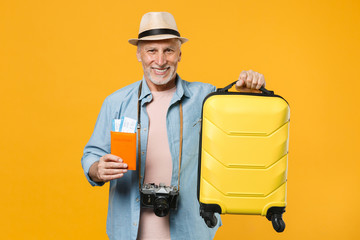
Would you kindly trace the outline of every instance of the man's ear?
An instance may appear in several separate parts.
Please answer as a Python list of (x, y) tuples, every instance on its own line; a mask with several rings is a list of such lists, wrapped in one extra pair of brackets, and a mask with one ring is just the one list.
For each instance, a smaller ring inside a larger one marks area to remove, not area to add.
[(179, 58), (178, 62), (180, 62), (182, 53), (180, 50)]
[(140, 51), (138, 50), (137, 49), (136, 56), (139, 62), (141, 62), (141, 60)]

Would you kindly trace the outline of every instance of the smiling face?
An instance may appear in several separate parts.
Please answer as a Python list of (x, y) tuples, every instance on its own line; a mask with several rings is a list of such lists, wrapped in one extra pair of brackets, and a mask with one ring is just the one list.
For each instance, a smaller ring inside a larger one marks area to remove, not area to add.
[(144, 74), (145, 79), (150, 89), (151, 90), (160, 91), (169, 89), (175, 86), (175, 80), (177, 68), (177, 65), (181, 58), (181, 42), (177, 39), (165, 39), (167, 40), (145, 41), (141, 41), (138, 46), (137, 55), (138, 60), (142, 63)]

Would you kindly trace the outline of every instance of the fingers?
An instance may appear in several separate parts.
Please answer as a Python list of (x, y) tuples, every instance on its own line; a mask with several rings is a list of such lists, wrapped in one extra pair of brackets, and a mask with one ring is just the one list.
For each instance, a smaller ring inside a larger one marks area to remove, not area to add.
[(246, 71), (242, 71), (239, 76), (239, 78), (236, 84), (236, 87), (240, 87), (239, 88), (244, 86), (245, 84), (245, 82), (247, 78), (247, 73)]
[(251, 85), (254, 77), (254, 72), (251, 70), (250, 70), (248, 71), (247, 72), (246, 87), (250, 89), (251, 89)]
[(236, 88), (240, 88), (244, 86), (245, 85), (245, 81), (243, 79), (239, 79), (236, 83), (236, 87), (235, 85)]
[(101, 179), (103, 182), (107, 182), (113, 180), (118, 179), (124, 176), (124, 175), (122, 172), (121, 174), (111, 175), (103, 175)]
[(107, 154), (100, 158), (100, 160), (98, 166), (97, 177), (100, 179), (105, 182), (119, 178), (123, 177), (124, 173), (128, 172), (127, 171), (127, 167), (128, 167), (126, 163), (123, 163), (123, 160), (119, 157), (111, 154)]
[(108, 162), (113, 161), (118, 162), (120, 162), (118, 161), (123, 162), (121, 158), (117, 156), (111, 154), (108, 154), (104, 155), (104, 156), (100, 158), (100, 162), (103, 158), (103, 161), (107, 161)]
[(125, 169), (128, 167), (126, 163), (123, 163), (123, 160), (115, 155), (107, 154), (100, 158), (100, 159), (99, 163), (98, 168), (105, 169)]
[(105, 168), (99, 164), (98, 173), (98, 178), (105, 182), (116, 179), (123, 177), (124, 175), (128, 170), (126, 169), (113, 169)]
[(104, 161), (104, 167), (105, 165), (107, 169), (125, 169), (127, 168), (127, 164), (126, 163), (116, 162), (107, 162), (105, 163)]
[(103, 169), (102, 172), (103, 170), (103, 175), (115, 175), (123, 173), (126, 173), (127, 171), (127, 169)]
[(256, 89), (260, 89), (263, 85), (265, 88), (265, 79), (263, 74), (260, 74), (260, 78), (257, 84)]
[(243, 88), (247, 88), (248, 90), (253, 89), (251, 90), (259, 89), (264, 85), (265, 87), (265, 79), (263, 74), (256, 72), (252, 70), (248, 70), (250, 71), (242, 71), (236, 84), (236, 88), (239, 90), (243, 90)]
[[(256, 89), (256, 88), (258, 81), (257, 77), (254, 77), (252, 80), (250, 88), (252, 89)], [(258, 73), (255, 74), (258, 75)]]

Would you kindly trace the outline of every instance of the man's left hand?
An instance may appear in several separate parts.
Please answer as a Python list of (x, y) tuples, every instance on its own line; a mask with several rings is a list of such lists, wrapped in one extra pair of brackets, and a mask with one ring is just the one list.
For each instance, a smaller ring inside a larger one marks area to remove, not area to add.
[(236, 90), (244, 92), (261, 92), (258, 90), (262, 87), (260, 86), (265, 86), (265, 79), (263, 74), (256, 72), (252, 70), (248, 70), (250, 71), (242, 71), (240, 74), (238, 81), (237, 81), (235, 86), (236, 88)]

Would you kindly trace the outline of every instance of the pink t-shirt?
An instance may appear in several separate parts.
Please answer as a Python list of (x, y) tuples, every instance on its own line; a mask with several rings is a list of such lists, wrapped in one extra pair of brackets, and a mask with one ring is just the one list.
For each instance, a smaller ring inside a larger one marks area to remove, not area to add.
[[(154, 184), (165, 183), (168, 187), (171, 183), (172, 171), (172, 160), (168, 140), (166, 125), (166, 115), (173, 95), (176, 90), (176, 87), (169, 90), (157, 92), (152, 92), (153, 99), (147, 106), (146, 108), (149, 118), (148, 141), (145, 168), (145, 183), (156, 183)], [(140, 222), (139, 226), (138, 239), (142, 240), (155, 239), (157, 240), (170, 239), (169, 215), (163, 217), (159, 217), (154, 214), (153, 209), (143, 208), (142, 207), (140, 215)]]

